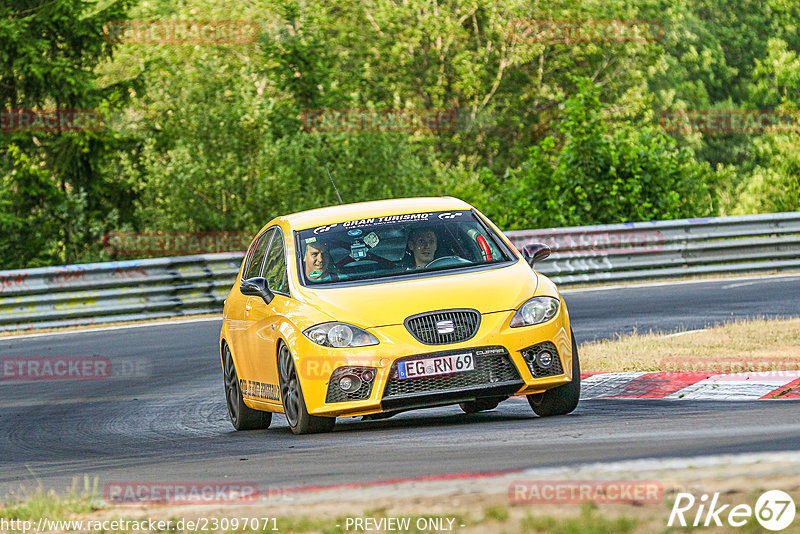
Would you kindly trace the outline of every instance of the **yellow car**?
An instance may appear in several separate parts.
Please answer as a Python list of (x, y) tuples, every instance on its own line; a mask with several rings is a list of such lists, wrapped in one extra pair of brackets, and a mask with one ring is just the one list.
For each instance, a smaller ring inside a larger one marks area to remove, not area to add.
[(331, 431), (338, 416), (388, 417), (404, 410), (458, 404), (468, 413), (492, 409), (512, 395), (526, 395), (534, 412), (541, 416), (567, 414), (578, 406), (581, 370), (566, 306), (553, 282), (532, 270), (533, 264), (551, 253), (545, 245), (527, 245), (522, 256), (496, 226), (470, 204), (450, 197), (386, 200), (322, 208), (276, 218), (266, 225), (251, 243), (235, 283), (226, 300), (220, 340), (221, 359), (229, 417), (236, 430), (268, 428), (273, 413), (283, 413), (295, 434)]

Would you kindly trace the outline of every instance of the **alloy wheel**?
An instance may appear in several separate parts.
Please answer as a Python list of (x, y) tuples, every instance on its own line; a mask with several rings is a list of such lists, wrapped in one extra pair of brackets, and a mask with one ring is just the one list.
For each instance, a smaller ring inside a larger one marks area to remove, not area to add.
[(224, 383), (227, 406), (230, 419), (235, 423), (239, 417), (239, 404), (238, 400), (240, 395), (238, 377), (233, 362), (230, 350), (226, 345), (224, 349)]
[(299, 382), (293, 360), (290, 351), (286, 345), (282, 345), (279, 354), (279, 369), (281, 376), (280, 384), (281, 386), (281, 396), (283, 400), (284, 411), (288, 421), (291, 426), (296, 426), (298, 422), (301, 408), (300, 403), (300, 395)]

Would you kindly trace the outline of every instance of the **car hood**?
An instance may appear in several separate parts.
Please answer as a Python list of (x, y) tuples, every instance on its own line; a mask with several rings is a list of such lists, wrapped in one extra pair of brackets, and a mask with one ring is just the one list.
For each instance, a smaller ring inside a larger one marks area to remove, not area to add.
[(337, 288), (333, 287), (322, 289), (303, 287), (300, 291), (306, 302), (328, 315), (334, 320), (350, 323), (366, 328), (402, 324), (408, 316), (435, 310), (458, 308), (470, 308), (478, 310), (481, 314), (515, 309), (534, 295), (537, 284), (537, 276), (526, 263), (521, 261), (511, 265), (486, 271), (457, 273), (439, 276), (382, 283)]

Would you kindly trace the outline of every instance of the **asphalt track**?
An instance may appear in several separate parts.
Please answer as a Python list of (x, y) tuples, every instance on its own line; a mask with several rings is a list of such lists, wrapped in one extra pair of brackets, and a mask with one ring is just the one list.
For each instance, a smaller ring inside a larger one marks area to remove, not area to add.
[[(465, 416), (456, 406), (411, 412), (383, 421), (340, 420), (333, 434), (294, 437), (281, 416), (275, 416), (270, 430), (234, 433), (226, 416), (217, 348), (219, 321), (196, 322), (0, 340), (0, 356), (96, 356), (144, 362), (148, 376), (110, 380), (29, 382), (0, 382), (0, 496), (37, 485), (62, 491), (83, 476), (98, 477), (101, 486), (113, 482), (144, 481), (238, 481), (256, 483), (262, 491), (277, 487), (336, 484), (453, 473), (507, 470), (653, 457), (685, 457), (712, 454), (797, 450), (800, 439), (799, 401), (718, 402), (646, 400), (586, 400), (568, 417), (537, 419), (523, 399), (513, 399), (486, 413)], [(610, 337), (630, 331), (694, 329), (740, 317), (800, 317), (800, 275), (796, 275), (564, 292), (578, 341)]]

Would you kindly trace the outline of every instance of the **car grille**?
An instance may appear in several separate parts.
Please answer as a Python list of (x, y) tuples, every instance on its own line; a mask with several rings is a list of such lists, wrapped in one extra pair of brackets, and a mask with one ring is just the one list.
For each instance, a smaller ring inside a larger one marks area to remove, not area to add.
[[(560, 375), (564, 373), (561, 363), (560, 356), (555, 345), (550, 342), (544, 342), (522, 350), (522, 354), (525, 361), (534, 378), (542, 378)], [(548, 350), (553, 356), (553, 361), (547, 368), (540, 366), (534, 355), (543, 350)]]
[(469, 350), (474, 353), (475, 363), (475, 370), (434, 376), (402, 379), (398, 379), (397, 361), (414, 360), (451, 354), (465, 353), (464, 350), (447, 351), (401, 358), (393, 363), (390, 372), (389, 378), (384, 390), (384, 399), (400, 396), (434, 392), (442, 392), (482, 386), (492, 386), (510, 382), (521, 381), (521, 376), (511, 360), (507, 351), (502, 347), (483, 347)]
[[(372, 392), (374, 380), (368, 381), (362, 379), (362, 373), (368, 369), (375, 371), (375, 368), (363, 367), (340, 367), (333, 372), (328, 387), (326, 399), (326, 403), (331, 403), (364, 400), (369, 398)], [(348, 392), (343, 391), (338, 385), (338, 379), (344, 375), (352, 374), (363, 380), (359, 389), (354, 391)]]
[(455, 343), (465, 341), (473, 337), (477, 331), (481, 316), (477, 310), (467, 309), (459, 309), (455, 310), (443, 310), (415, 315), (405, 319), (405, 327), (419, 342), (430, 345), (435, 345)]

